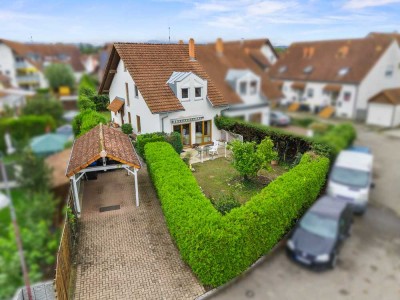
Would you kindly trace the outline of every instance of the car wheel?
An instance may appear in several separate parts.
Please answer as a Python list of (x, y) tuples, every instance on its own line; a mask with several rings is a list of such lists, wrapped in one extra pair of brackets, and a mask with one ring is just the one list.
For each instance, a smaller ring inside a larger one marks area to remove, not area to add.
[(333, 269), (337, 266), (337, 259), (338, 257), (336, 253), (333, 253), (332, 256), (330, 263), (330, 268)]

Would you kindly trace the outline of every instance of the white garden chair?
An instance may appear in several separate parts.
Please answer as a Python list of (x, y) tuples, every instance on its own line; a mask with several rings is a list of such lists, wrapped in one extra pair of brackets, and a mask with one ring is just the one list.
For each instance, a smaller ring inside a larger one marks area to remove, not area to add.
[(212, 145), (209, 150), (209, 154), (211, 157), (215, 157), (214, 156), (219, 154), (218, 151), (219, 142), (217, 141), (213, 141), (214, 145), (213, 143), (213, 147)]

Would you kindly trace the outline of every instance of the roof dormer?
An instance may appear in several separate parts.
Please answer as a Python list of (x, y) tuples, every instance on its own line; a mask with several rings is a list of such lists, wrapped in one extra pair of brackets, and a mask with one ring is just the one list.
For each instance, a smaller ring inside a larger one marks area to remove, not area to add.
[(178, 99), (182, 102), (186, 102), (202, 100), (206, 99), (207, 95), (207, 80), (205, 80), (195, 74), (191, 72), (173, 72), (169, 79), (168, 79), (167, 83)]
[(260, 93), (260, 89), (261, 81), (260, 77), (249, 69), (230, 69), (227, 73), (225, 79), (228, 83), (240, 96), (257, 95)]

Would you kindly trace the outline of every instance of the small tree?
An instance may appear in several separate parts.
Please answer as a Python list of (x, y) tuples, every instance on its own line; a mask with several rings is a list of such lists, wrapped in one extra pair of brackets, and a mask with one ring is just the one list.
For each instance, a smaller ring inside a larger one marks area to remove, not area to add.
[(22, 189), (24, 189), (30, 196), (34, 193), (41, 193), (46, 192), (50, 189), (51, 185), (51, 171), (42, 158), (36, 156), (31, 152), (29, 151), (24, 153), (20, 162), (22, 169), (17, 178), (18, 182), (19, 182)]
[(49, 83), (49, 85), (53, 91), (58, 91), (61, 86), (67, 86), (71, 89), (73, 89), (75, 84), (75, 80), (73, 72), (71, 67), (68, 65), (60, 63), (54, 63), (56, 64), (52, 64), (45, 69), (45, 75)]
[(270, 169), (270, 162), (277, 157), (277, 153), (273, 149), (273, 143), (269, 137), (267, 137), (258, 145), (254, 142), (243, 142), (236, 140), (231, 143), (231, 147), (233, 155), (233, 161), (232, 163), (236, 170), (247, 180), (252, 176), (256, 176), (259, 170), (263, 168)]
[(53, 99), (46, 99), (44, 96), (40, 95), (28, 101), (22, 111), (22, 115), (37, 115), (35, 116), (44, 115), (49, 115), (53, 117), (53, 119), (59, 122), (62, 118), (63, 112), (63, 108), (60, 101)]
[(122, 132), (126, 134), (131, 134), (133, 130), (132, 125), (128, 123), (124, 124), (121, 127)]

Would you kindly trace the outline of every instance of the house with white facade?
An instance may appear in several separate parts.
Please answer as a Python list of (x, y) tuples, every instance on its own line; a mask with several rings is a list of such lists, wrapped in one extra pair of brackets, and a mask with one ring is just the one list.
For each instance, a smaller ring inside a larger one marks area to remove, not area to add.
[(370, 125), (374, 125), (384, 127), (396, 127), (400, 125), (400, 88), (396, 88), (394, 89), (388, 89), (381, 92), (376, 95), (369, 100), (367, 119), (366, 122)]
[(109, 108), (113, 121), (119, 125), (130, 122), (136, 134), (156, 132), (180, 132), (184, 146), (190, 146), (194, 144), (207, 144), (220, 138), (220, 132), (214, 124), (214, 117), (229, 105), (212, 80), (197, 59), (194, 42), (192, 38), (188, 44), (149, 44), (127, 43), (115, 43), (112, 48), (102, 81), (98, 93), (108, 93), (111, 101)]
[(277, 55), (268, 39), (250, 40), (234, 41), (224, 42), (219, 38), (216, 42), (197, 46), (197, 58), (199, 61), (228, 102), (229, 106), (222, 111), (223, 115), (239, 118), (251, 122), (269, 125), (270, 106), (278, 102), (283, 95), (274, 83), (271, 82), (266, 72), (277, 60)]
[(295, 103), (294, 109), (300, 105), (309, 107), (311, 111), (318, 112), (324, 109), (320, 114), (327, 116), (334, 115), (339, 117), (366, 121), (368, 109), (368, 101), (378, 93), (384, 90), (400, 87), (400, 48), (396, 40), (390, 37), (374, 35), (359, 39), (335, 40), (293, 43), (286, 52), (270, 70), (269, 75), (281, 89), (286, 99)]
[(53, 63), (64, 63), (70, 65), (74, 73), (76, 81), (79, 81), (85, 70), (81, 60), (79, 48), (73, 45), (63, 44), (52, 44), (23, 43), (2, 39), (0, 39), (0, 75), (4, 75), (10, 78), (10, 82), (13, 87), (18, 87), (29, 90), (48, 87), (48, 83), (44, 75), (44, 69), (49, 65)]

